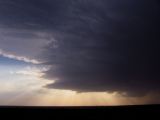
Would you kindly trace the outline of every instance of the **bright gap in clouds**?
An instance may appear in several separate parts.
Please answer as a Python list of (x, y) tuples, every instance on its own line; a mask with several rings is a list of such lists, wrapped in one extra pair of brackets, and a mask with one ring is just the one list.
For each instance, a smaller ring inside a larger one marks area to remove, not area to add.
[(49, 89), (45, 87), (48, 84), (52, 83), (52, 81), (44, 79), (43, 77), (44, 73), (42, 73), (48, 69), (43, 66), (36, 65), (30, 64), (26, 65), (22, 64), (12, 65), (6, 65), (0, 64), (0, 105), (19, 105), (26, 106), (30, 105), (39, 106), (89, 106), (104, 105), (108, 105), (139, 104), (144, 103), (149, 101), (151, 96), (147, 96), (136, 99), (137, 98), (126, 98), (120, 95), (116, 92), (112, 93), (103, 92), (97, 93), (99, 92), (89, 93), (76, 93), (75, 91), (63, 90), (53, 89)]

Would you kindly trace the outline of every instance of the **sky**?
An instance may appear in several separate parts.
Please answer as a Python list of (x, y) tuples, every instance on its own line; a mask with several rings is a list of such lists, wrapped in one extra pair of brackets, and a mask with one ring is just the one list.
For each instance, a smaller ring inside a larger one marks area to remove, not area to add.
[(160, 2), (156, 0), (70, 0), (0, 0), (0, 105), (39, 106), (100, 106), (123, 105), (152, 104), (160, 104), (160, 62), (159, 48), (160, 32)]

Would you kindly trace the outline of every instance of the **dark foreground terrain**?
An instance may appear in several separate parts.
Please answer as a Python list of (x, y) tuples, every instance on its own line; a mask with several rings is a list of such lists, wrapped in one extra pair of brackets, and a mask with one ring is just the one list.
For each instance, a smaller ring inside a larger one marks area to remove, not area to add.
[[(132, 118), (138, 117), (138, 115), (144, 115), (142, 116), (147, 117), (149, 116), (153, 118), (154, 117), (159, 117), (160, 115), (160, 105), (136, 105), (132, 106), (108, 106), (90, 107), (28, 107), (10, 106), (1, 106), (0, 109), (0, 115), (5, 115), (5, 117), (19, 117), (22, 119), (27, 117), (31, 117), (32, 118), (33, 116), (38, 118), (38, 117), (46, 119), (47, 118), (62, 118), (71, 117), (76, 119), (81, 118), (95, 118), (99, 119), (99, 118), (118, 117), (124, 117), (129, 116)], [(22, 114), (22, 118), (21, 116)]]

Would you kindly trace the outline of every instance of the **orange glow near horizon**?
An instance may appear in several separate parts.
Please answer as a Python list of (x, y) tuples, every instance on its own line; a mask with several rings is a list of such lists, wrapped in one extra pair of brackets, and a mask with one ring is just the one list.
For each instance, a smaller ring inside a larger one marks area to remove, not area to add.
[(7, 105), (38, 106), (103, 106), (124, 105), (141, 104), (148, 103), (151, 97), (150, 96), (146, 96), (137, 98), (132, 97), (125, 97), (121, 95), (117, 92), (112, 93), (102, 92), (82, 93), (78, 93), (74, 91), (64, 90), (50, 89), (43, 87), (46, 85), (53, 82), (53, 81), (42, 78), (43, 74), (41, 70), (34, 67), (26, 67), (20, 70), (8, 71), (8, 73), (5, 73), (5, 77), (2, 78), (7, 80), (0, 81), (0, 105)]

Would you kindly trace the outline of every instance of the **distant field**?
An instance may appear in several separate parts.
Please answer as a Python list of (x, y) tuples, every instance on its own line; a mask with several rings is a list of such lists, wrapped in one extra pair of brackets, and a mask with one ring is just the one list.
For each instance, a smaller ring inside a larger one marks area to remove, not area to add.
[(65, 120), (71, 120), (69, 119), (80, 120), (91, 119), (91, 120), (95, 119), (102, 120), (110, 120), (110, 118), (114, 118), (122, 119), (127, 117), (127, 119), (133, 118), (135, 119), (139, 118), (138, 119), (142, 116), (142, 119), (147, 118), (160, 118), (159, 116), (160, 114), (160, 105), (136, 105), (132, 106), (105, 106), (81, 107), (57, 107), (37, 107), (29, 106), (31, 107), (7, 106), (1, 106), (0, 109), (0, 113), (1, 117), (7, 118), (8, 117), (12, 119), (14, 118), (18, 119), (17, 118), (23, 119), (24, 118), (28, 120), (35, 118), (36, 120), (40, 118), (41, 119), (47, 120), (51, 118), (52, 120), (58, 119), (58, 120), (62, 118)]

